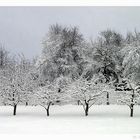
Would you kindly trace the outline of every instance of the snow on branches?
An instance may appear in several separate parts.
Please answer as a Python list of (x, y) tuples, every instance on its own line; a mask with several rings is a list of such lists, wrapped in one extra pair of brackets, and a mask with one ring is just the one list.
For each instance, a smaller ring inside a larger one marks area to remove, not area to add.
[(53, 82), (48, 82), (43, 86), (38, 87), (36, 91), (35, 92), (34, 96), (35, 100), (35, 104), (38, 105), (43, 106), (41, 107), (45, 108), (46, 112), (47, 112), (47, 116), (49, 116), (49, 110), (51, 105), (58, 104), (62, 104), (67, 102), (67, 98), (66, 94), (64, 90), (65, 88), (68, 84), (68, 82), (71, 82), (68, 79), (62, 76), (63, 77), (60, 77)]
[(137, 105), (138, 104), (140, 100), (140, 96), (139, 91), (140, 87), (138, 84), (138, 86), (133, 83), (133, 82), (128, 79), (124, 79), (120, 85), (119, 88), (122, 89), (118, 91), (119, 96), (120, 94), (120, 99), (119, 97), (118, 102), (119, 102), (123, 104), (128, 105), (130, 109), (130, 116), (133, 117), (134, 105)]
[(95, 102), (99, 100), (104, 88), (104, 84), (98, 83), (96, 83), (96, 79), (93, 79), (89, 81), (85, 80), (87, 79), (81, 78), (77, 80), (76, 81), (69, 85), (66, 92), (69, 94), (72, 101), (80, 101), (80, 102), (84, 109), (86, 117), (88, 114), (89, 109), (94, 103), (95, 105)]
[(47, 112), (47, 116), (49, 116), (49, 111), (50, 105), (51, 105), (58, 100), (59, 100), (59, 97), (57, 93), (58, 93), (58, 89), (54, 87), (56, 86), (49, 84), (45, 85), (44, 87), (40, 87), (36, 92), (35, 94), (36, 100), (35, 100), (37, 105), (39, 105), (43, 107)]
[(29, 63), (22, 57), (21, 56), (20, 60), (15, 60), (15, 58), (11, 59), (10, 63), (9, 64), (6, 68), (6, 69), (1, 70), (2, 73), (1, 78), (1, 94), (2, 100), (5, 105), (10, 105), (14, 107), (14, 110), (13, 115), (16, 115), (16, 109), (18, 104), (20, 103), (24, 104), (23, 103), (27, 102), (28, 98), (28, 93), (32, 91), (29, 91), (29, 90), (32, 85), (29, 79), (29, 75), (31, 67), (30, 63)]

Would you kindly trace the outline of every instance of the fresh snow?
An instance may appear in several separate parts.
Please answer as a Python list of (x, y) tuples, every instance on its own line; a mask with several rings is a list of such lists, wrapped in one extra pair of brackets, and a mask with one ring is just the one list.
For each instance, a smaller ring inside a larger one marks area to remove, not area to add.
[(136, 134), (140, 133), (140, 106), (135, 106), (134, 109), (134, 116), (133, 118), (129, 117), (129, 111), (130, 111), (128, 107), (123, 105), (95, 105), (91, 108), (89, 112), (89, 116), (84, 116), (84, 111), (82, 107), (83, 106), (73, 105), (65, 105), (63, 106), (51, 106), (50, 109), (50, 116), (48, 117), (47, 118), (45, 109), (39, 106), (18, 106), (17, 109), (17, 115), (15, 116), (12, 115), (13, 111), (13, 107), (7, 106), (0, 106), (0, 133), (3, 134), (58, 134), (110, 134)]

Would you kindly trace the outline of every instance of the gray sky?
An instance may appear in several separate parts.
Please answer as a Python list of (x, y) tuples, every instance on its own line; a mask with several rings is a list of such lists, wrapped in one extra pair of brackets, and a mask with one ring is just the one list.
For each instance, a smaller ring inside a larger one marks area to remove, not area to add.
[(92, 38), (90, 37), (96, 38), (99, 32), (103, 30), (108, 28), (113, 29), (120, 32), (120, 33), (125, 34), (128, 30), (133, 31), (136, 27), (140, 32), (140, 7), (0, 7), (0, 41), (10, 52), (14, 53), (18, 53), (23, 52), (28, 58), (32, 58), (32, 57), (40, 54), (41, 50), (41, 43), (43, 38), (47, 32), (50, 25), (57, 23), (64, 25), (75, 25), (79, 27), (81, 32), (87, 38)]

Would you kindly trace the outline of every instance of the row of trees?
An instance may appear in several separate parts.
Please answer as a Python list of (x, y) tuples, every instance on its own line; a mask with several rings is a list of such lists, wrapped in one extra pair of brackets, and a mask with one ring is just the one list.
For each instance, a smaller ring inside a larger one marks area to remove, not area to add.
[(140, 33), (136, 31), (133, 33), (128, 33), (125, 38), (120, 33), (110, 30), (103, 31), (96, 40), (87, 41), (79, 31), (77, 27), (64, 27), (57, 24), (51, 26), (43, 41), (43, 48), (41, 56), (33, 60), (28, 60), (22, 55), (14, 57), (9, 55), (5, 49), (1, 47), (0, 52), (0, 94), (2, 104), (6, 105), (10, 105), (14, 107), (14, 111), (13, 114), (16, 115), (16, 109), (18, 104), (33, 105), (41, 105), (46, 111), (49, 117), (49, 109), (51, 105), (60, 104), (66, 104), (76, 102), (82, 106), (87, 117), (90, 107), (96, 103), (102, 103), (103, 98), (107, 97), (107, 104), (109, 104), (109, 94), (113, 94), (117, 93), (119, 97), (118, 102), (129, 106), (130, 110), (130, 116), (133, 116), (134, 105), (139, 104), (140, 102), (139, 84), (140, 76)]

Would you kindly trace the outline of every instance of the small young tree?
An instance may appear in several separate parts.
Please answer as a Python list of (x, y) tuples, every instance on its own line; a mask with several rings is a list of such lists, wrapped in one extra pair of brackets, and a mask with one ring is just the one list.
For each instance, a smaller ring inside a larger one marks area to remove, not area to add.
[(21, 61), (17, 60), (16, 62), (15, 59), (16, 58), (12, 59), (11, 59), (6, 69), (3, 69), (1, 78), (2, 82), (1, 81), (2, 86), (1, 91), (2, 97), (2, 101), (3, 99), (4, 104), (13, 106), (14, 108), (13, 115), (17, 115), (16, 114), (17, 105), (20, 103), (24, 103), (26, 100), (26, 92), (25, 85), (27, 78), (26, 79), (27, 71), (25, 68), (26, 65), (21, 64)]
[(23, 93), (24, 91), (24, 100), (26, 105), (28, 105), (29, 101), (30, 101), (33, 94), (33, 90), (35, 89), (37, 85), (36, 80), (34, 80), (34, 75), (35, 77), (34, 73), (36, 72), (36, 69), (33, 62), (25, 58), (23, 54), (22, 56), (21, 54), (20, 59), (19, 65), (20, 69), (20, 76), (21, 74), (20, 81), (21, 79), (20, 88), (21, 86)]
[(80, 100), (79, 101), (83, 107), (83, 108), (85, 112), (85, 116), (88, 116), (89, 110), (91, 106), (92, 108), (92, 104), (93, 106), (97, 100), (99, 100), (103, 90), (103, 84), (94, 82), (97, 80), (94, 79), (93, 81), (93, 79), (89, 81), (85, 80), (87, 79), (81, 78), (77, 80), (71, 84), (69, 86), (67, 90), (68, 94), (69, 92), (70, 98), (74, 101)]
[(130, 117), (133, 117), (134, 111), (134, 107), (137, 103), (138, 105), (139, 98), (140, 100), (139, 89), (140, 87), (135, 85), (134, 83), (127, 79), (128, 80), (123, 80), (123, 82), (121, 83), (117, 89), (120, 94), (120, 99), (117, 101), (123, 104), (128, 105), (130, 109)]
[(49, 86), (44, 86), (46, 87), (39, 88), (36, 94), (35, 94), (37, 102), (36, 103), (41, 106), (46, 110), (47, 114), (48, 117), (49, 115), (49, 111), (50, 105), (53, 103), (51, 102), (55, 100), (53, 100), (54, 96), (53, 97), (54, 93), (51, 88), (47, 87)]
[[(139, 82), (140, 76), (139, 69), (140, 71), (140, 48), (137, 34), (134, 38), (132, 42), (131, 40), (128, 44), (126, 44), (124, 48), (120, 51), (123, 59), (122, 63), (123, 73), (123, 77), (127, 78), (124, 80), (122, 80), (122, 83), (118, 85), (117, 89), (121, 90), (122, 97), (121, 102), (128, 105), (130, 108), (130, 116), (133, 117), (133, 115), (134, 105), (137, 104), (139, 98), (139, 94), (137, 90), (137, 86)], [(130, 87), (128, 88), (126, 90), (126, 87)]]
[(50, 115), (49, 110), (50, 110), (50, 106), (58, 102), (59, 100), (59, 102), (64, 99), (62, 99), (63, 97), (63, 92), (59, 90), (61, 89), (54, 83), (47, 83), (45, 86), (41, 87), (39, 87), (34, 95), (35, 99), (36, 105), (40, 105), (41, 106), (46, 110), (47, 114), (48, 117)]
[(18, 84), (12, 83), (12, 84), (7, 86), (3, 88), (3, 92), (2, 97), (3, 97), (3, 101), (6, 105), (10, 105), (14, 107), (13, 114), (14, 115), (16, 115), (17, 105), (20, 103), (18, 102), (22, 102), (24, 97), (23, 96), (22, 92)]

